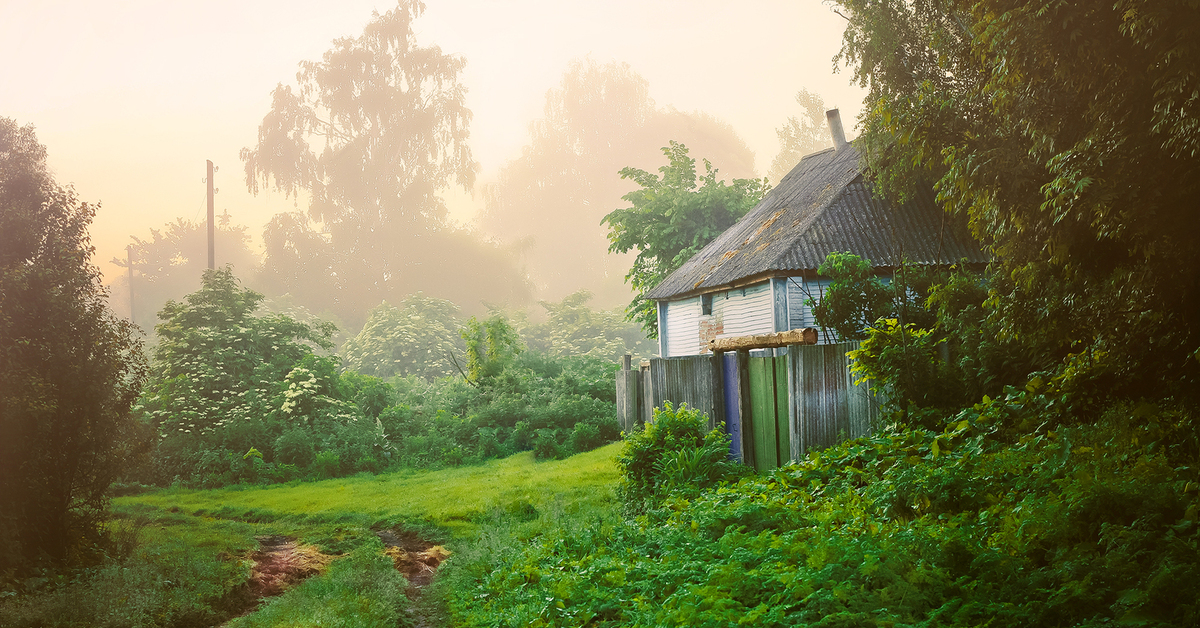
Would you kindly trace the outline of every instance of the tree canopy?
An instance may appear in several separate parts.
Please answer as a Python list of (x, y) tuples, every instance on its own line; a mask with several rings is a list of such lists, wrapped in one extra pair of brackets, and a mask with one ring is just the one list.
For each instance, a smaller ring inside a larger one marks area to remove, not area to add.
[(776, 130), (780, 145), (780, 151), (769, 168), (768, 179), (773, 185), (778, 185), (782, 178), (795, 167), (804, 156), (832, 146), (825, 115), (825, 107), (822, 97), (803, 88), (796, 96), (797, 102), (803, 110), (800, 117), (793, 116), (788, 118), (784, 125)]
[(657, 312), (653, 303), (642, 296), (748, 212), (770, 188), (764, 179), (734, 179), (730, 184), (718, 178), (718, 170), (706, 159), (704, 176), (698, 175), (694, 159), (683, 144), (671, 140), (670, 145), (661, 149), (670, 162), (659, 169), (662, 177), (631, 166), (621, 170), (621, 177), (635, 181), (641, 188), (622, 197), (632, 206), (614, 211), (602, 218), (609, 229), (610, 252), (638, 251), (633, 265), (625, 277), (637, 294), (626, 310), (629, 319), (640, 322), (649, 337), (656, 338), (658, 333)]
[(0, 118), (0, 541), (5, 549), (0, 558), (0, 573), (45, 556), (60, 559), (78, 558), (97, 537), (107, 499), (107, 490), (127, 462), (143, 452), (147, 439), (129, 413), (147, 373), (136, 328), (109, 312), (99, 270), (89, 262), (93, 253), (87, 230), (98, 207), (79, 201), (73, 189), (56, 185), (46, 166), (46, 149), (38, 143), (32, 126), (19, 127), (12, 119)]
[[(177, 300), (198, 289), (203, 271), (207, 267), (206, 228), (204, 224), (180, 218), (161, 229), (150, 229), (150, 238), (144, 239), (134, 236), (132, 240), (133, 292), (133, 320), (147, 328), (151, 327), (157, 313), (168, 300)], [(218, 217), (215, 227), (215, 261), (217, 266), (230, 265), (246, 277), (259, 265), (258, 255), (250, 248), (250, 238), (245, 226), (233, 225), (227, 213)], [(115, 311), (123, 314), (130, 305), (130, 283), (127, 275), (119, 275), (112, 283), (112, 305)], [(125, 257), (112, 258), (112, 263), (123, 268), (129, 268), (129, 262)]]
[(486, 213), (482, 221), (488, 231), (519, 246), (542, 299), (559, 300), (586, 286), (601, 309), (626, 303), (629, 293), (620, 279), (630, 259), (609, 254), (602, 219), (633, 186), (617, 175), (621, 168), (631, 165), (650, 169), (663, 161), (658, 149), (670, 140), (680, 141), (715, 160), (734, 176), (754, 177), (754, 155), (729, 125), (703, 113), (688, 113), (657, 107), (649, 95), (649, 83), (626, 63), (601, 64), (589, 59), (571, 62), (559, 85), (547, 92), (543, 117), (530, 125), (530, 140), (520, 156), (503, 165), (497, 182), (485, 187)]
[(1191, 0), (1120, 0), (1110, 3), (1016, 0), (837, 0), (849, 20), (841, 58), (870, 93), (858, 144), (885, 194), (902, 198), (916, 181), (932, 181), (948, 210), (967, 212), (974, 233), (998, 258), (992, 301), (1004, 334), (1059, 356), (1083, 353), (1108, 394), (1129, 386), (1141, 393), (1191, 394), (1200, 389), (1200, 249), (1194, 245), (1200, 234), (1200, 76), (1194, 71), (1200, 64), (1200, 12)]
[(447, 300), (428, 297), (419, 292), (405, 299), (399, 307), (384, 302), (372, 310), (364, 327), (358, 335), (346, 342), (342, 349), (347, 367), (362, 374), (383, 378), (414, 375), (430, 379), (458, 374), (455, 364), (463, 350), (459, 335), (459, 325), (455, 317), (460, 308)]
[(260, 125), (257, 145), (241, 150), (248, 188), (254, 193), (272, 187), (290, 197), (307, 196), (309, 213), (277, 216), (267, 227), (264, 278), (273, 290), (305, 294), (306, 305), (317, 311), (333, 310), (347, 320), (360, 323), (368, 310), (387, 297), (396, 301), (419, 289), (462, 303), (483, 299), (495, 302), (527, 300), (528, 286), (507, 252), (449, 224), (440, 192), (454, 184), (470, 190), (477, 168), (467, 144), (471, 114), (464, 103), (465, 91), (458, 78), (466, 62), (433, 46), (419, 46), (412, 25), (425, 8), (418, 0), (402, 0), (396, 8), (373, 17), (361, 36), (337, 39), (319, 61), (301, 61), (297, 88), (281, 84), (273, 91), (271, 108)]

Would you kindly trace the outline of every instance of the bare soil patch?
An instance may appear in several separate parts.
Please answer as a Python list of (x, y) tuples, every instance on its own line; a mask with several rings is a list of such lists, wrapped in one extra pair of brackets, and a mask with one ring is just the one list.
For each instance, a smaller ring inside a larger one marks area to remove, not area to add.
[(254, 612), (265, 598), (276, 596), (303, 580), (324, 571), (335, 556), (323, 554), (314, 546), (301, 544), (290, 538), (282, 536), (264, 536), (255, 538), (261, 547), (248, 556), (254, 562), (249, 580), (228, 596), (229, 607), (232, 607), (232, 617), (239, 617)]
[(430, 628), (445, 624), (444, 611), (440, 606), (436, 595), (425, 596), (425, 590), (433, 580), (440, 565), (451, 553), (441, 545), (436, 545), (415, 533), (397, 528), (375, 532), (385, 546), (385, 554), (392, 558), (395, 568), (403, 574), (409, 583), (405, 593), (411, 602), (406, 610), (411, 625), (415, 628)]

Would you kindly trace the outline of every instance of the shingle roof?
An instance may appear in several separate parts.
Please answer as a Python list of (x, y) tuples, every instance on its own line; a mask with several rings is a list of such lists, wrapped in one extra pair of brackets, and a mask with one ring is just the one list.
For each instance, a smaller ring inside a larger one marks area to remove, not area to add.
[(840, 150), (830, 149), (806, 156), (758, 205), (648, 293), (647, 298), (660, 300), (718, 289), (755, 276), (792, 275), (815, 271), (830, 252), (849, 252), (870, 260), (874, 267), (898, 267), (902, 259), (915, 264), (950, 264), (964, 259), (972, 263), (985, 263), (990, 260), (956, 220), (951, 220), (935, 201), (932, 189), (923, 189), (898, 208), (875, 196), (862, 174), (858, 152), (851, 143)]

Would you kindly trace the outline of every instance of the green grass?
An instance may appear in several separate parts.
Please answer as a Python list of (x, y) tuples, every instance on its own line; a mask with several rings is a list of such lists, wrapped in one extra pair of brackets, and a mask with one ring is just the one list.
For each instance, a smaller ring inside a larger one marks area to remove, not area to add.
[(287, 521), (299, 524), (325, 522), (365, 525), (393, 521), (422, 521), (442, 529), (455, 537), (470, 537), (476, 530), (479, 522), (497, 512), (531, 516), (551, 508), (570, 510), (611, 502), (617, 477), (615, 458), (621, 444), (617, 443), (563, 460), (536, 462), (529, 451), (478, 466), (377, 475), (366, 475), (316, 482), (250, 488), (241, 486), (210, 490), (166, 490), (115, 499), (117, 508), (146, 507), (251, 521)]
[(613, 509), (618, 443), (560, 461), (536, 462), (528, 452), (481, 465), (420, 472), (407, 472), (265, 487), (237, 486), (202, 491), (170, 489), (117, 498), (113, 502), (114, 526), (125, 531), (126, 551), (97, 566), (56, 582), (27, 583), (19, 595), (0, 596), (0, 626), (107, 627), (211, 626), (242, 610), (240, 586), (250, 574), (249, 552), (257, 547), (256, 535), (287, 535), (343, 556), (332, 563), (328, 572), (305, 581), (252, 614), (235, 620), (230, 626), (319, 625), (386, 626), (405, 625), (403, 579), (392, 567), (371, 527), (405, 525), (467, 554), (485, 553), (499, 536), (510, 540), (519, 528), (524, 539), (538, 528), (558, 526), (558, 520), (590, 517)]
[[(95, 626), (148, 627), (170, 625), (212, 625), (228, 616), (237, 604), (235, 589), (248, 578), (250, 563), (237, 557), (255, 547), (254, 535), (263, 534), (266, 526), (162, 512), (124, 512), (109, 525), (118, 528), (117, 536), (124, 537), (130, 554), (115, 557), (95, 567), (48, 582), (25, 582), (26, 594), (0, 606), (0, 626), (90, 627)], [(136, 530), (137, 547), (130, 547)]]
[(393, 568), (391, 559), (382, 554), (383, 547), (377, 539), (372, 538), (373, 542), (365, 542), (349, 555), (332, 562), (327, 573), (307, 580), (280, 596), (271, 600), (255, 613), (229, 622), (228, 628), (267, 628), (279, 626), (320, 626), (330, 628), (394, 628), (401, 624), (405, 602), (404, 590), (406, 583), (403, 576)]

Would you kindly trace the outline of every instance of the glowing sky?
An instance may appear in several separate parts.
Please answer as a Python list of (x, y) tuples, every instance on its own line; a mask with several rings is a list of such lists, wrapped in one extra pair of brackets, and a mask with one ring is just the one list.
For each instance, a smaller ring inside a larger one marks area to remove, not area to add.
[[(123, 251), (131, 235), (143, 236), (177, 217), (202, 221), (205, 207), (205, 159), (216, 162), (217, 212), (226, 210), (257, 237), (270, 215), (293, 207), (278, 194), (253, 197), (246, 190), (238, 150), (253, 143), (273, 86), (293, 81), (298, 61), (319, 58), (335, 37), (360, 35), (374, 8), (383, 13), (395, 4), (371, 0), (216, 0), (197, 4), (140, 0), (0, 2), (0, 115), (35, 126), (58, 182), (74, 184), (82, 200), (103, 202), (91, 232), (106, 277), (118, 270), (106, 262)], [(802, 87), (823, 95), (826, 105), (839, 107), (848, 127), (859, 114), (863, 94), (846, 71), (835, 75), (831, 59), (839, 48), (845, 21), (818, 0), (720, 2), (657, 0), (428, 0), (426, 12), (416, 23), (419, 42), (464, 57), (468, 62), (462, 78), (474, 116), (470, 143), (485, 183), (528, 141), (527, 124), (540, 116), (546, 91), (558, 84), (570, 60), (587, 56), (599, 62), (624, 61), (646, 78), (656, 105), (709, 113), (731, 124), (754, 152), (761, 175), (779, 150), (774, 130), (799, 111), (793, 96)], [(451, 199), (453, 217), (468, 223), (483, 201), (460, 193)]]

